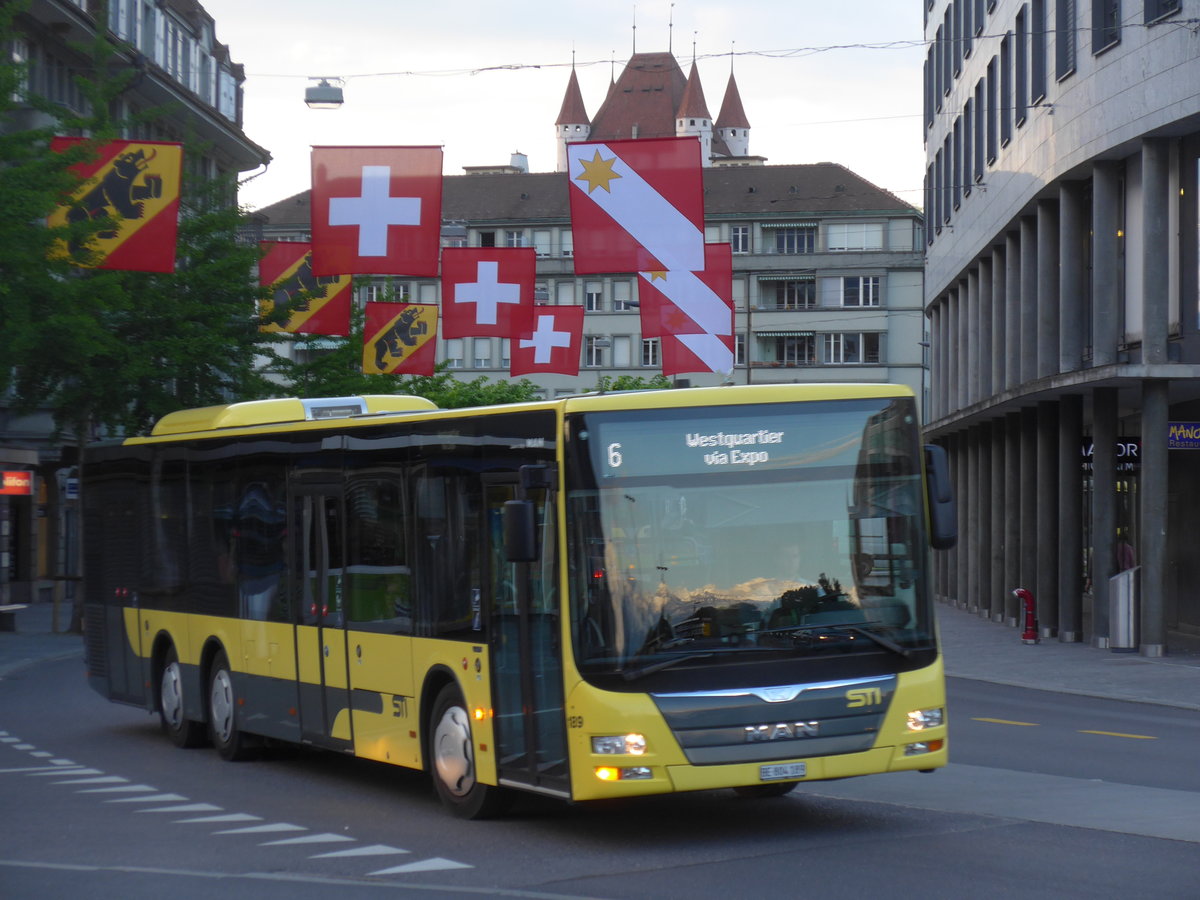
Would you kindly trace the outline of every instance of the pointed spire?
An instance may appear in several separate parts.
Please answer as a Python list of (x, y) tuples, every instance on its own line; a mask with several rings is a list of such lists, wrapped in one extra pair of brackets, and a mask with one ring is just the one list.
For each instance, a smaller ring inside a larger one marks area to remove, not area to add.
[(693, 118), (710, 119), (711, 117), (707, 107), (697, 68), (696, 62), (693, 61), (691, 68), (676, 116), (678, 118)]
[(560, 111), (555, 125), (578, 124), (590, 124), (590, 120), (586, 112), (581, 92), (574, 67), (572, 68), (568, 84)]
[(728, 128), (749, 128), (750, 124), (744, 110), (737, 85), (732, 70), (731, 70), (724, 97), (716, 123), (717, 129)]

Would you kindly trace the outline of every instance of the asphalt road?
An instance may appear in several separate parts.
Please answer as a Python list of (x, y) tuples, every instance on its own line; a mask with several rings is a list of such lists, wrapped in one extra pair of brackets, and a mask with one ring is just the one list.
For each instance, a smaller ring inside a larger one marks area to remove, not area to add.
[(85, 687), (79, 659), (39, 663), (0, 682), (0, 897), (137, 897), (342, 898), (431, 895), (464, 896), (651, 898), (744, 896), (917, 897), (1192, 897), (1200, 840), (1200, 789), (1187, 747), (1197, 747), (1196, 713), (951, 679), (952, 765), (930, 776), (913, 773), (807, 785), (785, 798), (750, 802), (720, 791), (577, 808), (529, 797), (504, 821), (460, 822), (442, 811), (423, 775), (327, 754), (287, 748), (250, 763), (226, 764), (211, 750), (177, 750), (159, 733), (156, 717), (106, 702)]

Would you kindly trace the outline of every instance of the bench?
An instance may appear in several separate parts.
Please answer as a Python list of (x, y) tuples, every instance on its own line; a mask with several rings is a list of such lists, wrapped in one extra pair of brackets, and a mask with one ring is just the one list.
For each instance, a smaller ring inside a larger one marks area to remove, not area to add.
[(10, 604), (6, 605), (0, 605), (0, 631), (16, 632), (16, 613), (27, 608), (27, 604)]

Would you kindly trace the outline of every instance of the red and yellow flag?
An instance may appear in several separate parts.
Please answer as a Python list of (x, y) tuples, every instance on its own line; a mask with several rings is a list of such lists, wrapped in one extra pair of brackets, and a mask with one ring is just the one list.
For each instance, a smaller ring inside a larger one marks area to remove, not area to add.
[(435, 370), (438, 307), (433, 304), (412, 304), (385, 302), (368, 302), (365, 308), (363, 370), (365, 374), (403, 374), (433, 375)]
[(264, 286), (273, 286), (273, 297), (262, 303), (261, 312), (266, 317), (282, 307), (289, 311), (289, 318), (281, 323), (271, 323), (260, 326), (260, 331), (347, 336), (350, 332), (351, 304), (351, 275), (317, 276), (313, 274), (311, 262), (311, 244), (306, 242), (259, 242), (264, 254), (259, 265), (259, 283)]
[[(182, 144), (145, 141), (120, 140), (108, 143), (99, 149), (94, 160), (73, 166), (72, 170), (86, 179), (67, 204), (58, 208), (48, 219), (49, 226), (61, 226), (106, 217), (112, 220), (113, 226), (96, 233), (89, 245), (97, 254), (96, 268), (154, 272), (173, 272), (175, 263), (183, 150)], [(61, 152), (85, 139), (81, 138), (55, 137), (50, 145), (53, 152)], [(83, 248), (64, 246), (63, 252), (73, 256)]]

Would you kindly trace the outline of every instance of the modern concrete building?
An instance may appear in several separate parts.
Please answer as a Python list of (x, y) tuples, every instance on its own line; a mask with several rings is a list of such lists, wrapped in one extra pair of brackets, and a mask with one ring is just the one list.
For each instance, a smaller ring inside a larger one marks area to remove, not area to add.
[(932, 333), (930, 433), (951, 452), (960, 498), (960, 547), (942, 560), (938, 590), (945, 600), (1015, 624), (1020, 611), (1010, 591), (1022, 586), (1035, 594), (1041, 636), (1160, 654), (1200, 633), (1200, 558), (1192, 544), (1200, 528), (1200, 461), (1189, 423), (1200, 420), (1200, 292), (1197, 273), (1200, 65), (1195, 32), (1200, 0), (925, 0), (925, 130), (927, 157), (925, 306)]
[[(698, 135), (707, 148), (704, 173), (706, 240), (732, 244), (736, 351), (735, 382), (847, 381), (904, 383), (923, 394), (926, 340), (921, 299), (923, 220), (918, 210), (838, 164), (770, 165), (749, 153), (749, 121), (731, 73), (717, 119), (710, 117), (695, 64), (686, 78), (670, 53), (635, 53), (593, 117), (589, 118), (573, 71), (554, 127), (560, 164), (570, 141)], [(636, 273), (575, 276), (572, 264), (573, 243), (565, 172), (529, 173), (524, 155), (515, 155), (509, 165), (470, 167), (464, 175), (446, 176), (443, 191), (443, 241), (444, 245), (534, 247), (537, 258), (537, 303), (585, 306), (585, 336), (579, 377), (545, 375), (533, 379), (548, 397), (595, 387), (600, 376), (653, 376), (661, 371), (658, 339), (641, 338)], [(507, 378), (509, 342), (493, 338), (439, 339), (438, 356), (467, 377)], [(308, 191), (260, 210), (264, 239), (305, 240), (310, 231)], [(439, 301), (437, 279), (359, 279), (359, 300), (371, 299), (390, 286), (396, 296), (424, 302)], [(721, 384), (723, 375), (697, 372), (683, 377), (694, 386)]]
[[(97, 18), (104, 6), (85, 0), (33, 0), (17, 20), (18, 39), (0, 50), (26, 66), (26, 90), (80, 113), (85, 102), (74, 80), (87, 64), (83, 48), (100, 32), (113, 43), (115, 61), (139, 74), (115, 102), (114, 116), (122, 118), (156, 108), (163, 114), (123, 136), (143, 140), (186, 141), (184, 166), (190, 176), (204, 178), (254, 170), (269, 162), (269, 153), (246, 138), (242, 130), (242, 67), (231, 61), (228, 48), (216, 41), (214, 21), (196, 0), (109, 0), (107, 21)], [(18, 417), (0, 394), (0, 469), (14, 473), (14, 483), (29, 483), (29, 493), (0, 494), (0, 604), (35, 599), (37, 590), (49, 590), (48, 576), (63, 574), (57, 561), (75, 558), (75, 447), (56, 433), (50, 411)], [(9, 131), (45, 127), (52, 122), (31, 106), (24, 106), (0, 123), (0, 128)], [(16, 477), (16, 473), (32, 473), (33, 478)]]

